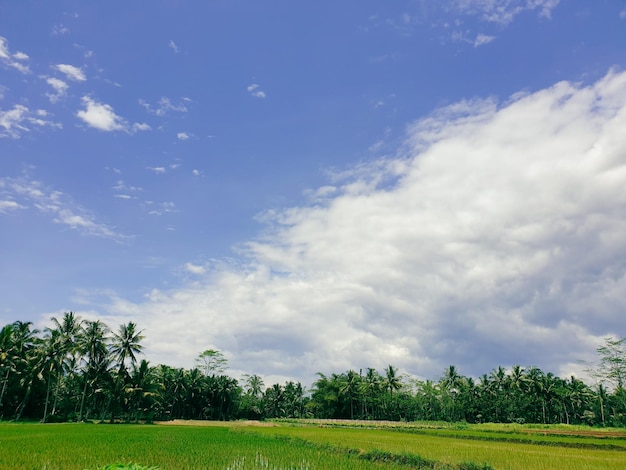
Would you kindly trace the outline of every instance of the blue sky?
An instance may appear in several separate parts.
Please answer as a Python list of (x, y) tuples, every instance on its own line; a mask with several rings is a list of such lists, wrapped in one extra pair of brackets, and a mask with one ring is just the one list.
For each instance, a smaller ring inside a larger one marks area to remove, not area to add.
[(625, 291), (626, 165), (626, 5), (623, 1), (503, 0), (290, 2), (164, 1), (152, 2), (0, 1), (0, 321), (29, 320), (43, 328), (51, 317), (72, 309), (85, 318), (100, 318), (112, 327), (133, 320), (145, 331), (146, 359), (189, 368), (197, 354), (210, 347), (225, 352), (233, 373), (259, 373), (269, 380), (312, 380), (315, 373), (394, 365), (414, 377), (437, 378), (448, 364), (456, 364), (464, 375), (479, 375), (499, 365), (536, 365), (562, 375), (580, 371), (579, 359), (590, 359), (605, 335), (625, 336), (623, 317)]

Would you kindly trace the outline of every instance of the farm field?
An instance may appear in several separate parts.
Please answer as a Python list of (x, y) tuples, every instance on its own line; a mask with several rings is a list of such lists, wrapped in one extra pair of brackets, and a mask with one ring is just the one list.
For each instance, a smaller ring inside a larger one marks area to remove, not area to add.
[(0, 424), (0, 469), (55, 469), (72, 470), (97, 469), (111, 464), (132, 462), (146, 468), (173, 469), (218, 469), (222, 470), (255, 469), (377, 469), (390, 467), (360, 460), (356, 456), (330, 452), (322, 452), (312, 447), (267, 436), (238, 432), (237, 425), (222, 423), (210, 426), (116, 425), (71, 423), (67, 424)]
[[(626, 461), (626, 430), (595, 430), (591, 433), (589, 428), (488, 425), (462, 426), (439, 423), (386, 423), (299, 421), (288, 422), (257, 423), (241, 422), (175, 422), (168, 425), (20, 424), (0, 423), (0, 469), (98, 469), (108, 464), (133, 462), (149, 468), (172, 469), (337, 469), (387, 469), (410, 468), (465, 469), (489, 468), (500, 469), (624, 469)], [(411, 465), (400, 465), (402, 458)]]
[(255, 432), (270, 435), (281, 435), (317, 443), (357, 449), (366, 452), (376, 449), (396, 454), (416, 454), (427, 460), (455, 465), (464, 462), (485, 462), (496, 469), (626, 469), (626, 430), (589, 430), (591, 428), (559, 426), (479, 425), (459, 425), (443, 423), (374, 423), (369, 425), (365, 422), (326, 422), (322, 421), (302, 422), (294, 421), (274, 428), (255, 429)]

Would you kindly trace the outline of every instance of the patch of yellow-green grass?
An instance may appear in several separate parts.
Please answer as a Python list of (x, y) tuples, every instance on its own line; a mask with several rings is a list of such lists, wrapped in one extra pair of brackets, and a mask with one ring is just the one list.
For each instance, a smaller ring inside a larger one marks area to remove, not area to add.
[(415, 454), (429, 460), (451, 464), (466, 462), (487, 463), (497, 469), (548, 469), (571, 470), (585, 469), (594, 470), (606, 469), (617, 470), (626, 468), (626, 452), (621, 450), (613, 450), (564, 447), (557, 445), (543, 445), (460, 438), (453, 436), (447, 436), (400, 432), (394, 430), (308, 426), (284, 426), (272, 428), (254, 428), (253, 432), (268, 435), (282, 435), (322, 444), (329, 444), (367, 452), (375, 449), (396, 454), (406, 453)]

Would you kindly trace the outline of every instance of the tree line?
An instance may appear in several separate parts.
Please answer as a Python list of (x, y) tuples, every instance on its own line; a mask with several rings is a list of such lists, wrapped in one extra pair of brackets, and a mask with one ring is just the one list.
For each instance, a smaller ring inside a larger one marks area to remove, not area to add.
[(590, 386), (574, 376), (562, 378), (534, 367), (514, 366), (508, 370), (500, 366), (476, 379), (461, 375), (455, 366), (449, 366), (437, 380), (417, 380), (399, 374), (397, 368), (390, 365), (380, 372), (372, 368), (330, 374), (318, 373), (315, 381), (307, 391), (299, 381), (266, 386), (259, 375), (251, 374), (237, 380), (225, 374), (228, 362), (219, 351), (209, 349), (199, 354), (193, 369), (177, 368), (162, 364), (154, 366), (139, 357), (143, 352), (143, 335), (134, 322), (123, 324), (114, 332), (102, 321), (83, 320), (73, 312), (66, 312), (61, 319), (52, 318), (52, 325), (39, 332), (30, 322), (17, 321), (6, 325), (0, 330), (0, 420), (38, 420), (44, 422), (103, 420), (131, 422), (178, 419), (206, 419), (219, 420), (285, 418), (321, 418), (375, 420), (435, 420), (477, 422), (553, 423), (626, 426), (626, 339), (607, 338), (598, 351), (598, 363), (588, 369), (595, 382)]

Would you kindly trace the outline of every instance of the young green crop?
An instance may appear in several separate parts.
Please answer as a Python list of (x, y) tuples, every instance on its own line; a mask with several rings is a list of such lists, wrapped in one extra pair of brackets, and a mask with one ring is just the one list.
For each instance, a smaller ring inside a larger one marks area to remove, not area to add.
[[(456, 431), (448, 436), (402, 432), (396, 430), (335, 427), (291, 426), (279, 426), (271, 428), (254, 428), (251, 432), (268, 435), (278, 435), (301, 439), (321, 445), (332, 445), (347, 448), (358, 449), (362, 452), (377, 451), (389, 452), (393, 454), (412, 454), (428, 460), (454, 465), (459, 465), (464, 462), (484, 462), (498, 469), (557, 469), (562, 470), (595, 469), (625, 469), (626, 450), (608, 450), (600, 448), (584, 449), (561, 445), (567, 441), (567, 437), (559, 436), (558, 441), (547, 445), (531, 444), (519, 442), (488, 440), (464, 437), (460, 438), (460, 431)], [(508, 439), (516, 434), (506, 434)], [(518, 435), (527, 439), (527, 435)]]
[(131, 468), (156, 467), (163, 470), (180, 469), (210, 469), (229, 470), (270, 469), (274, 470), (291, 469), (301, 470), (324, 469), (381, 469), (379, 464), (359, 460), (357, 456), (321, 451), (312, 447), (270, 437), (233, 431), (227, 425), (215, 426), (101, 425), (77, 424), (0, 424), (0, 469), (87, 469), (114, 468), (118, 462)]

